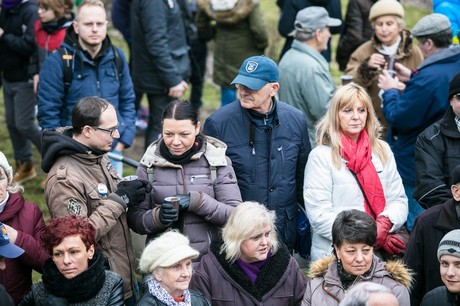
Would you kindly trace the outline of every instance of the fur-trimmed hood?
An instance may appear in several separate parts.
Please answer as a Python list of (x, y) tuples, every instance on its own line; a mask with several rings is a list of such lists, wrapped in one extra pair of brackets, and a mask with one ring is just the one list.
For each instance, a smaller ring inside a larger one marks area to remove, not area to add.
[(214, 10), (213, 7), (212, 2), (217, 0), (198, 0), (198, 4), (199, 8), (203, 10), (209, 17), (215, 20), (220, 23), (229, 24), (235, 24), (247, 18), (252, 11), (255, 6), (259, 4), (259, 0), (238, 0), (233, 8), (231, 9), (219, 11)]
[[(383, 277), (386, 275), (393, 279), (404, 286), (408, 289), (410, 289), (412, 284), (412, 280), (411, 271), (405, 266), (401, 260), (397, 260), (385, 262), (381, 261), (378, 257), (374, 255), (373, 262), (372, 271), (369, 276), (369, 278), (376, 277)], [(312, 263), (311, 263), (308, 276), (310, 278), (327, 278), (327, 274), (337, 275), (337, 261), (335, 255), (329, 255), (331, 256), (324, 257)]]

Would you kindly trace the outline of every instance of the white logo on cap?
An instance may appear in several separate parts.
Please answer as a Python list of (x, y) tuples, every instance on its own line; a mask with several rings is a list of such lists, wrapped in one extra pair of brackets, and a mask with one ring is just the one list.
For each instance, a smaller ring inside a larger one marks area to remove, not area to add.
[(249, 61), (246, 66), (246, 72), (250, 73), (255, 71), (257, 69), (258, 65), (258, 63), (253, 61)]

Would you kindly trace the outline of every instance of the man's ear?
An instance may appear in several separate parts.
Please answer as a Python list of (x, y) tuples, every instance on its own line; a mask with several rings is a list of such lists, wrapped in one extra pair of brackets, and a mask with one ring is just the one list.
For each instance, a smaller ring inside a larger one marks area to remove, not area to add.
[(79, 22), (75, 21), (72, 23), (72, 25), (76, 34), (79, 34), (78, 23)]

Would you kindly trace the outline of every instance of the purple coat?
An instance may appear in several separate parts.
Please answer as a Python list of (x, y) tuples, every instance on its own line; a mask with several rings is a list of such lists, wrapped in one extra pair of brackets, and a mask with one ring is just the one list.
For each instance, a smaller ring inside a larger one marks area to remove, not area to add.
[(7, 291), (11, 296), (17, 305), (24, 295), (31, 289), (32, 283), (32, 270), (42, 273), (44, 262), (50, 257), (41, 246), (40, 241), (40, 237), (45, 228), (42, 213), (38, 206), (30, 202), (25, 201), (22, 195), (18, 193), (10, 193), (7, 203), (2, 213), (0, 213), (0, 221), (12, 227), (18, 231), (18, 235), (16, 239), (15, 244), (25, 250), (24, 254), (17, 258), (13, 259), (5, 259), (6, 263), (6, 270), (0, 270), (0, 283), (3, 284)]

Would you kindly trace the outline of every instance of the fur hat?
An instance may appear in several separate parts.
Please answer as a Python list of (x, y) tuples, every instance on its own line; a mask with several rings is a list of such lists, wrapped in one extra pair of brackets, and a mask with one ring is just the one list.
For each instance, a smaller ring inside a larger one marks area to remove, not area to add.
[(373, 22), (376, 18), (389, 15), (396, 16), (402, 18), (404, 18), (404, 9), (403, 7), (398, 1), (394, 0), (380, 0), (376, 2), (372, 5), (372, 6), (369, 13), (369, 21)]
[(449, 255), (454, 256), (460, 258), (460, 231), (458, 228), (457, 230), (453, 230), (449, 232), (444, 236), (440, 242), (438, 247), (437, 254), (438, 260), (440, 260), (441, 256), (444, 255)]
[(449, 86), (449, 95), (448, 93), (449, 100), (455, 95), (459, 93), (460, 93), (460, 73), (459, 73), (450, 81)]
[(0, 151), (0, 168), (1, 166), (4, 170), (7, 176), (8, 180), (8, 184), (9, 186), (12, 182), (13, 176), (13, 170), (11, 166), (9, 164), (4, 154)]
[(184, 259), (198, 257), (199, 252), (189, 246), (189, 239), (182, 234), (176, 231), (168, 231), (163, 234), (152, 241), (146, 246), (141, 256), (139, 266), (141, 271), (145, 273), (150, 273), (158, 267), (169, 267)]

